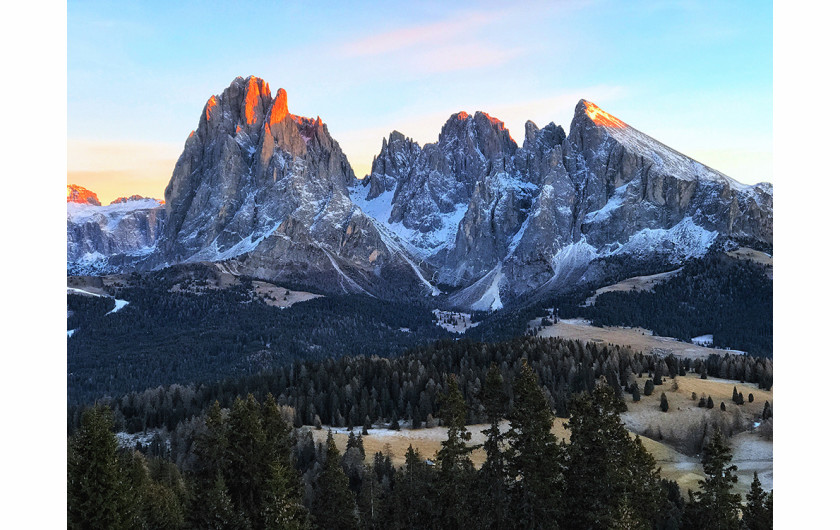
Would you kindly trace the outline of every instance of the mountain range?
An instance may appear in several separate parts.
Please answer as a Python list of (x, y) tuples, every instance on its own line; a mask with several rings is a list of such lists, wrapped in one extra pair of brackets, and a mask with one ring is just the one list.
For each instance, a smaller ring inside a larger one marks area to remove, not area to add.
[(522, 146), (517, 145), (503, 122), (483, 112), (453, 114), (443, 126), (437, 141), (423, 146), (396, 130), (384, 141), (368, 175), (359, 180), (321, 117), (307, 118), (289, 113), (286, 90), (271, 91), (264, 79), (240, 77), (205, 103), (196, 129), (189, 134), (165, 192), (165, 202), (134, 196), (102, 206), (91, 191), (68, 185), (68, 273), (86, 275), (153, 270), (184, 263), (216, 263), (228, 272), (283, 283), (308, 286), (323, 293), (361, 293), (384, 299), (433, 299), (436, 305), (478, 310), (498, 309), (522, 299), (567, 290), (581, 283), (598, 283), (618, 268), (627, 277), (640, 268), (669, 270), (716, 247), (759, 246), (771, 249), (773, 233), (773, 187), (768, 183), (746, 186), (668, 147), (583, 99), (578, 103), (568, 132), (553, 122), (542, 128), (528, 120)]

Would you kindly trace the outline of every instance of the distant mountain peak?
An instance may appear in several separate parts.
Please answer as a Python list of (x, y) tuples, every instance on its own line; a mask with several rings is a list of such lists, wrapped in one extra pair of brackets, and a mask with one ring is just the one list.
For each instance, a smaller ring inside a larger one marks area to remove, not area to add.
[(95, 193), (80, 186), (72, 184), (67, 185), (67, 202), (72, 203), (89, 204), (97, 206), (101, 206), (99, 199)]
[(145, 197), (138, 194), (135, 194), (128, 197), (120, 197), (111, 201), (110, 205), (118, 204), (122, 204), (134, 201), (144, 201), (151, 200), (156, 201), (161, 204), (164, 204), (164, 201), (150, 197)]

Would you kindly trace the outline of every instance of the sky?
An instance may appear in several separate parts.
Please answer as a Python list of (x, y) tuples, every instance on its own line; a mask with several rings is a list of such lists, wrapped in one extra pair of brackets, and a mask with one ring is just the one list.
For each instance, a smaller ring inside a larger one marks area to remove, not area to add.
[(772, 3), (766, 2), (568, 0), (551, 2), (313, 2), (104, 2), (71, 0), (67, 4), (67, 181), (95, 191), (103, 202), (134, 193), (161, 198), (175, 163), (209, 96), (220, 93), (238, 76), (256, 75), (268, 81), (273, 91), (286, 88), (291, 113), (322, 118), (346, 154), (358, 178), (367, 174), (385, 136), (396, 129), (422, 143), (435, 141), (442, 125), (453, 112), (482, 110), (504, 121), (520, 145), (527, 119), (543, 126), (552, 121), (568, 130), (576, 102), (583, 97), (662, 142), (746, 184), (772, 180), (773, 58)]

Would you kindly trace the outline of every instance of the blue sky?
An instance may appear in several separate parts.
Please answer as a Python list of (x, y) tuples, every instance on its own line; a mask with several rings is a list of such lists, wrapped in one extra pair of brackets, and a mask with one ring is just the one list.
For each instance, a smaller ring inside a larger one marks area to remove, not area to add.
[(515, 139), (521, 142), (527, 118), (542, 126), (552, 120), (568, 129), (576, 101), (587, 97), (622, 120), (673, 147), (744, 182), (772, 181), (772, 3), (764, 2), (580, 1), (556, 2), (463, 2), (335, 2), (145, 2), (141, 3), (68, 1), (68, 181), (91, 188), (105, 201), (131, 192), (161, 197), (174, 164), (209, 95), (220, 93), (237, 76), (256, 75), (288, 91), (290, 112), (306, 116), (321, 116), (348, 156), (358, 176), (366, 174), (384, 136), (394, 128), (422, 142), (434, 141), (445, 119), (454, 112), (483, 110), (505, 121)]

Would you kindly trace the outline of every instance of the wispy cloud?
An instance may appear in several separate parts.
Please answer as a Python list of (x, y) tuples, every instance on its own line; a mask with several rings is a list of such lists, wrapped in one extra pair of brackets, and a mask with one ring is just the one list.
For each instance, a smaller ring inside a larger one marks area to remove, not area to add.
[(497, 25), (505, 22), (510, 13), (507, 9), (494, 11), (467, 11), (456, 13), (444, 20), (402, 27), (364, 36), (338, 47), (335, 54), (340, 58), (355, 61), (375, 62), (382, 65), (384, 70), (409, 71), (414, 74), (430, 74), (483, 68), (502, 65), (527, 52), (525, 47), (511, 47), (498, 44), (501, 40)]
[(414, 48), (420, 46), (439, 46), (456, 38), (471, 34), (475, 31), (501, 19), (503, 12), (490, 13), (482, 12), (468, 12), (458, 14), (446, 20), (403, 27), (363, 37), (344, 45), (338, 53), (348, 57), (379, 55), (396, 52), (408, 48)]

